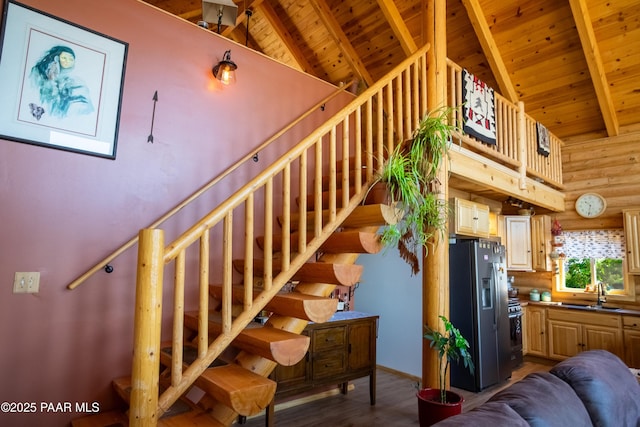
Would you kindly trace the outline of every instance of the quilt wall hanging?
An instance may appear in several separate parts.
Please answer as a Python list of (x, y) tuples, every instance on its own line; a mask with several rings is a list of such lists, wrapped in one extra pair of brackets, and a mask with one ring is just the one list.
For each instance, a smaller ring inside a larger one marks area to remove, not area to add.
[(550, 153), (550, 143), (549, 132), (547, 128), (539, 122), (536, 122), (537, 136), (537, 152), (541, 155), (548, 157)]
[(463, 131), (472, 136), (487, 144), (492, 145), (496, 145), (496, 126), (495, 113), (494, 90), (463, 68), (462, 74), (463, 88)]

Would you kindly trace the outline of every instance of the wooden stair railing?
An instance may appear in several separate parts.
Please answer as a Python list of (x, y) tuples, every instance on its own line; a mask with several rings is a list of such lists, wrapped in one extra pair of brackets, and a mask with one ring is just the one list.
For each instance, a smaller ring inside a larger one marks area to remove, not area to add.
[[(385, 222), (387, 208), (360, 206), (368, 184), (373, 181), (374, 170), (397, 143), (409, 137), (426, 112), (426, 45), (376, 83), (237, 192), (172, 242), (165, 245), (162, 230), (146, 229), (140, 231), (135, 330), (135, 343), (129, 418), (131, 425), (151, 425), (195, 383), (212, 377), (207, 373), (209, 367), (238, 337), (260, 312), (276, 298), (284, 285), (306, 270), (308, 274), (296, 288), (297, 293), (327, 297), (335, 285), (325, 283), (325, 270), (337, 276), (334, 264), (341, 265), (344, 273), (355, 269), (353, 254), (348, 254), (340, 263), (341, 254), (326, 254), (310, 266), (323, 245), (339, 227), (370, 227), (363, 232), (374, 233), (380, 223), (373, 225), (368, 220), (372, 211)], [(169, 281), (165, 268), (173, 274), (173, 315), (170, 382), (158, 397), (160, 337), (169, 335), (160, 331), (164, 277)], [(197, 335), (192, 341), (197, 347), (197, 358), (186, 366), (182, 353), (185, 340), (185, 293), (190, 286), (199, 295), (197, 315)], [(242, 350), (233, 361), (233, 365), (266, 377), (276, 365), (274, 361)], [(206, 413), (223, 425), (229, 425), (238, 415), (219, 394), (213, 398)], [(269, 319), (269, 326), (300, 334), (307, 321), (276, 313)], [(214, 306), (219, 309), (219, 326), (210, 331), (210, 283), (220, 283), (219, 298)], [(258, 266), (252, 262), (235, 265), (242, 274), (234, 274), (234, 258), (253, 260), (255, 239), (261, 232), (262, 259)], [(302, 202), (295, 213), (295, 200), (306, 200), (313, 194), (313, 207), (310, 213)], [(329, 176), (329, 194), (323, 202), (322, 178)], [(277, 249), (273, 238), (276, 219), (280, 226)], [(253, 407), (248, 401), (245, 407), (259, 408), (264, 399), (261, 394)], [(351, 285), (359, 276), (348, 272), (346, 282)], [(224, 383), (230, 379), (226, 373), (217, 380)], [(261, 286), (255, 290), (256, 275)]]

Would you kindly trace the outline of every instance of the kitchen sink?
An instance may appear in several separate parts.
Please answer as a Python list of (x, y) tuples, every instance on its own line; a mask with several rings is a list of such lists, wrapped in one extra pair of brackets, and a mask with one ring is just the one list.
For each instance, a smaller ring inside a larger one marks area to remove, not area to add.
[(619, 311), (622, 309), (617, 307), (603, 306), (589, 305), (583, 304), (562, 304), (564, 307), (576, 309), (594, 310), (599, 311)]

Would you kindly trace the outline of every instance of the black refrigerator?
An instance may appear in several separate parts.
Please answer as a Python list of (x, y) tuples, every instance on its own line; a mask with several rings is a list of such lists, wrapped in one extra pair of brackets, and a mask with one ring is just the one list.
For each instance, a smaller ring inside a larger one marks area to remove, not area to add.
[(510, 346), (510, 332), (509, 328), (506, 259), (505, 249), (498, 240), (486, 239), (465, 239), (457, 238), (450, 241), (449, 261), (450, 289), (450, 320), (469, 342), (475, 368), (472, 375), (462, 362), (451, 365), (451, 386), (475, 392), (508, 379), (511, 375)]

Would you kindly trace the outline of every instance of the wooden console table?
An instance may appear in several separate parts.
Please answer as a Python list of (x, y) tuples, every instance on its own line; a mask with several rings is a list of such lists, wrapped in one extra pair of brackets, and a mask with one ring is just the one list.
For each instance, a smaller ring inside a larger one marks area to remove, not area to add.
[[(302, 333), (310, 336), (310, 346), (306, 357), (294, 366), (278, 366), (270, 377), (277, 382), (276, 397), (286, 397), (309, 391), (320, 386), (338, 384), (343, 394), (347, 393), (348, 381), (363, 377), (369, 376), (370, 405), (375, 405), (376, 371), (376, 345), (378, 320), (379, 316), (354, 311), (338, 312), (326, 323), (310, 323)], [(266, 425), (273, 426), (274, 402), (267, 408)]]

